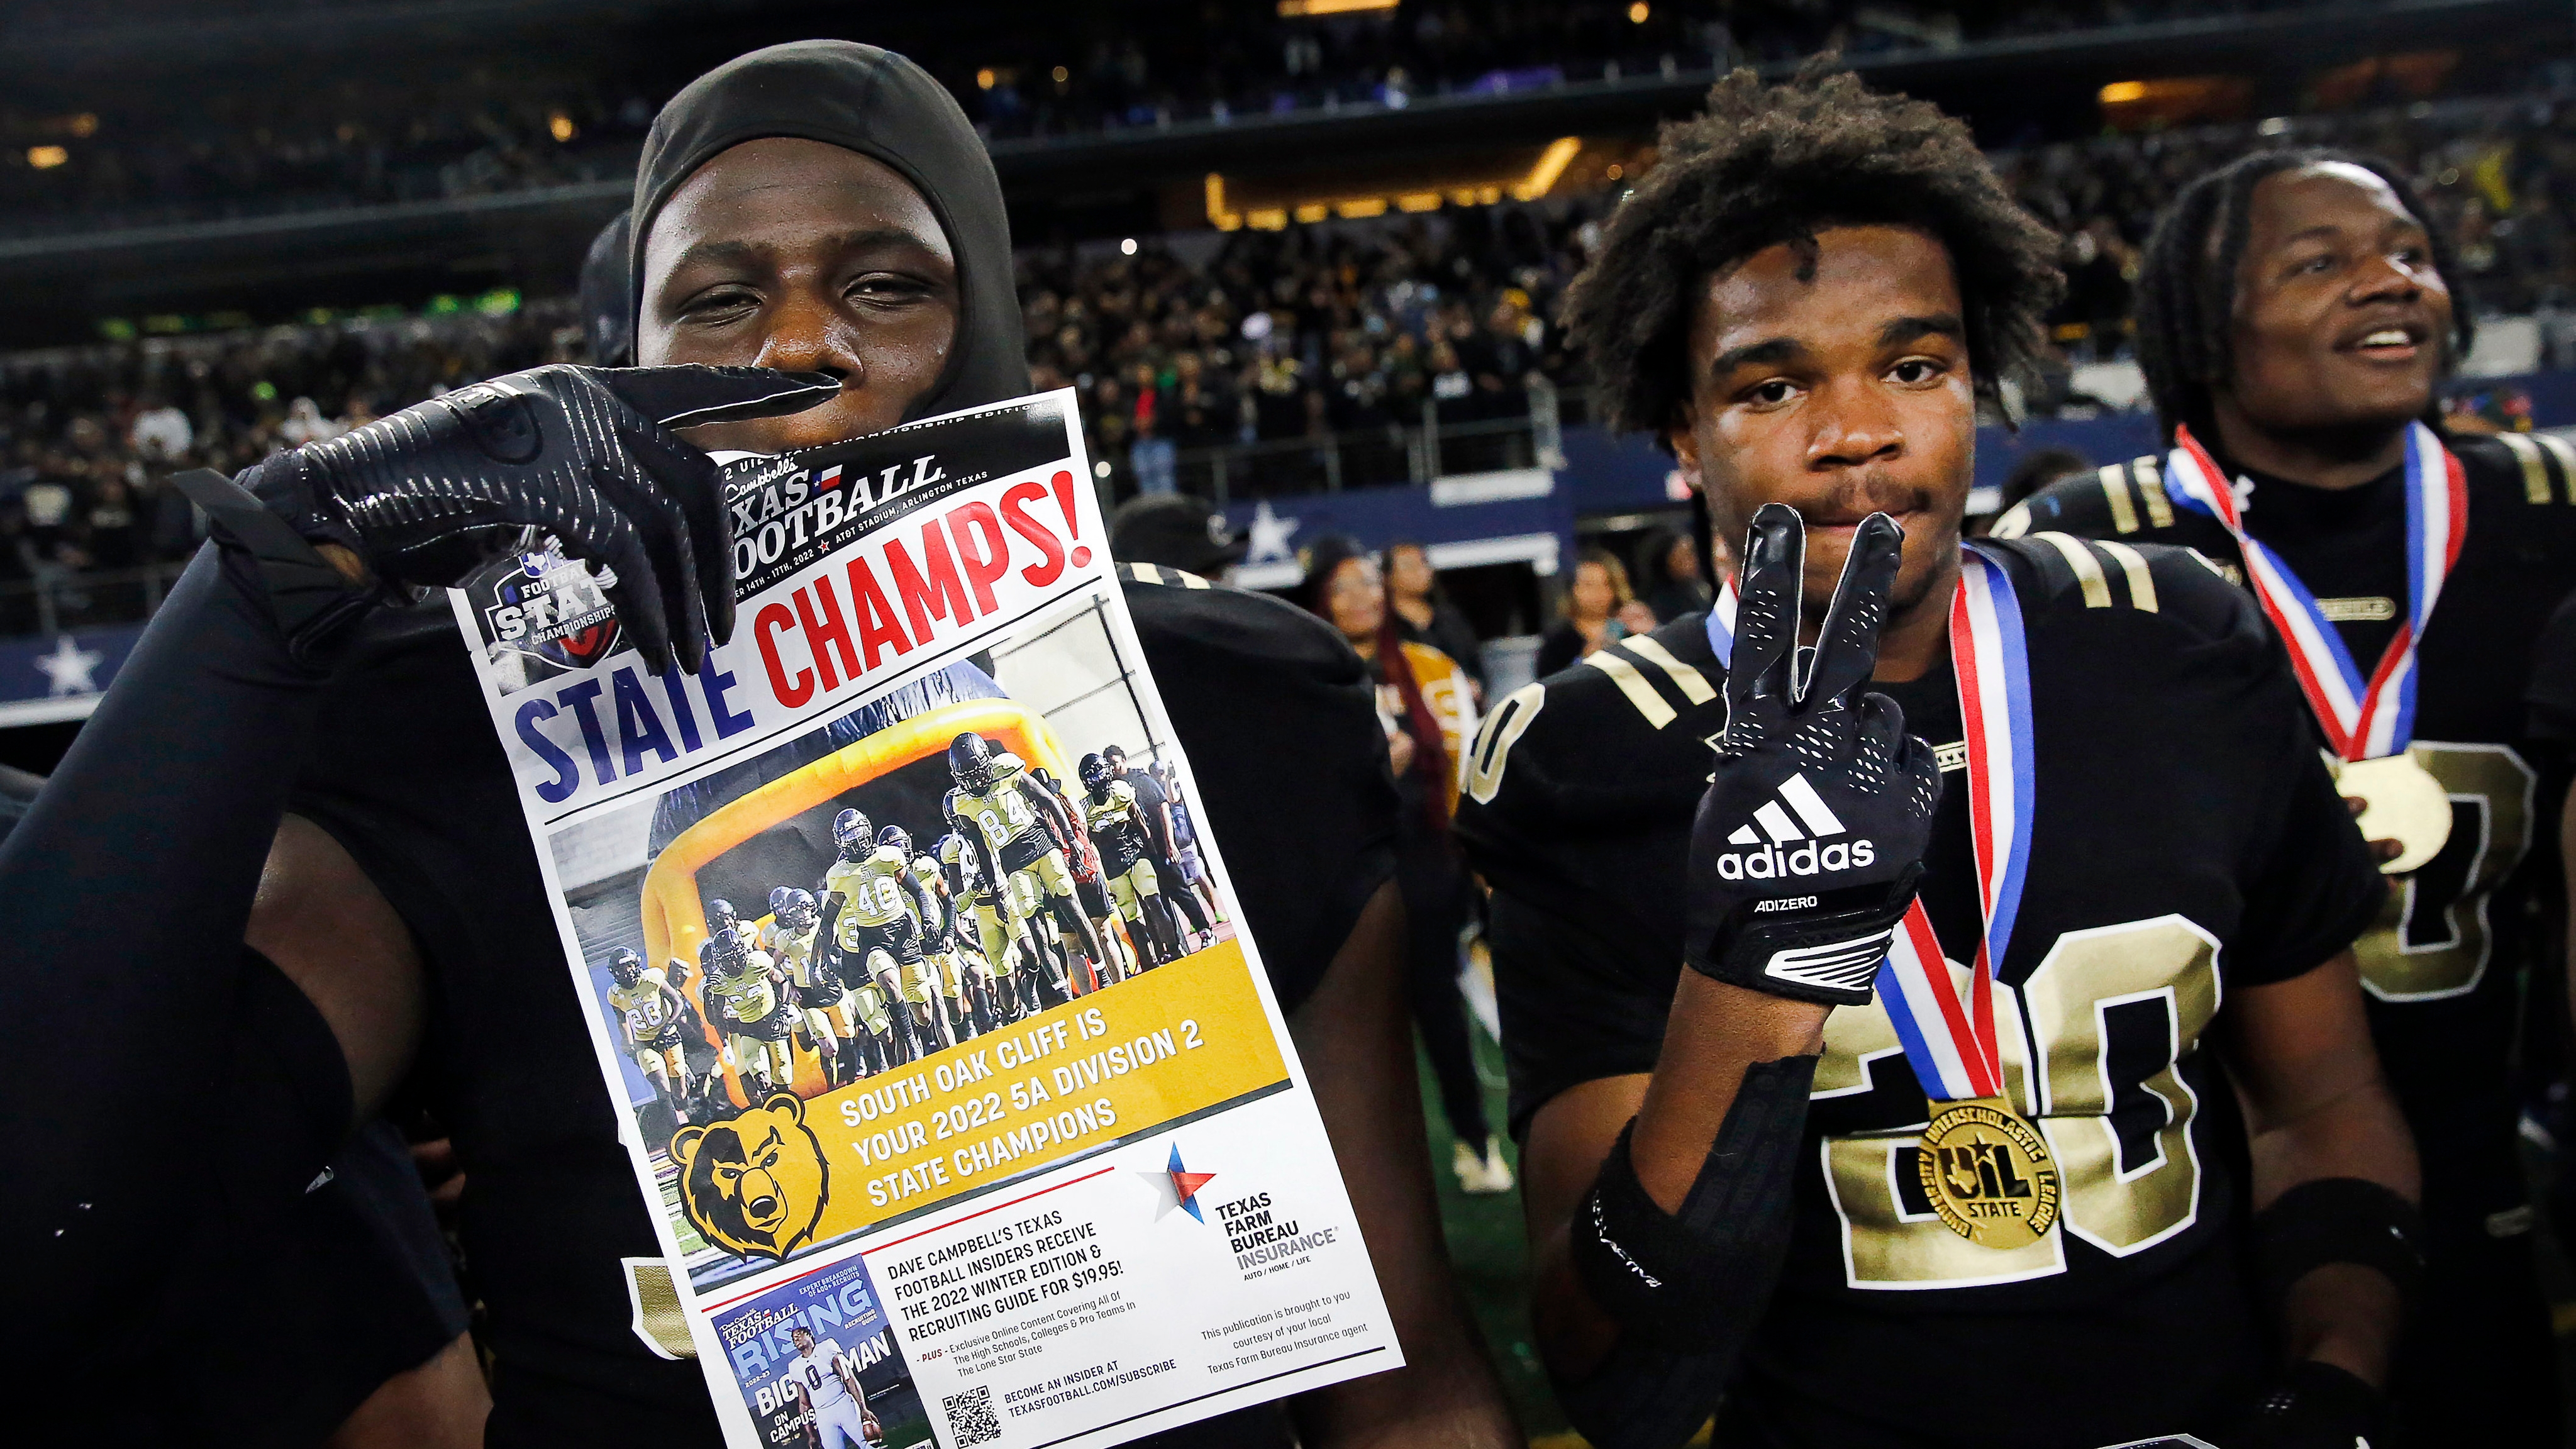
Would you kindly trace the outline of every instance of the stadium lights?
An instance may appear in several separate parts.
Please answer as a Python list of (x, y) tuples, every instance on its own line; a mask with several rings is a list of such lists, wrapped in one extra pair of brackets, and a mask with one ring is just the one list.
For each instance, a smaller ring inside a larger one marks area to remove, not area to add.
[(1522, 181), (1512, 187), (1512, 193), (1516, 199), (1524, 201), (1534, 200), (1546, 194), (1556, 183), (1581, 148), (1580, 138), (1570, 136), (1558, 138), (1549, 145)]
[(1254, 188), (1268, 193), (1258, 205), (1248, 205), (1230, 196), (1227, 178), (1214, 171), (1205, 175), (1205, 209), (1209, 224), (1223, 231), (1283, 229), (1292, 218), (1301, 223), (1321, 222), (1329, 217), (1360, 219), (1382, 216), (1390, 209), (1412, 214), (1437, 210), (1445, 203), (1461, 206), (1494, 205), (1508, 197), (1519, 201), (1536, 201), (1554, 189), (1583, 148), (1582, 138), (1569, 136), (1550, 142), (1521, 174), (1497, 176), (1490, 173), (1427, 177), (1418, 175), (1390, 177), (1369, 191), (1277, 195), (1301, 189), (1293, 179)]
[(55, 168), (66, 164), (69, 158), (66, 148), (50, 144), (31, 147), (26, 152), (27, 163), (34, 169), (43, 170)]
[(1398, 7), (1399, 0), (1278, 0), (1277, 13), (1282, 18), (1314, 17), (1357, 12), (1392, 10)]

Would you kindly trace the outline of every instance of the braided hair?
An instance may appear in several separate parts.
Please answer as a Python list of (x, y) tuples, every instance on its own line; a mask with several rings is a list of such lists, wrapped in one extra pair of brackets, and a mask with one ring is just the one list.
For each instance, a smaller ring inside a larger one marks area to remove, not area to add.
[[(2402, 173), (2377, 158), (2331, 148), (2305, 147), (2256, 150), (2185, 185), (2157, 220), (2142, 257), (2138, 289), (2137, 354), (2167, 443), (2180, 424), (2205, 441), (2216, 438), (2212, 391), (2230, 376), (2232, 323), (2240, 265), (2249, 239), (2253, 192), (2263, 180), (2282, 173), (2335, 162), (2357, 167), (2381, 179), (2425, 230), (2434, 269), (2447, 280), (2457, 275), (2452, 244)], [(2468, 307), (2454, 308), (2449, 361), (2466, 356), (2474, 333)]]
[(1963, 124), (1929, 103), (1867, 90), (1857, 76), (1810, 67), (1789, 84), (1766, 86), (1751, 69), (1738, 69), (1711, 88), (1703, 115), (1662, 128), (1659, 162), (1607, 221), (1601, 252), (1569, 288), (1562, 317), (1575, 345), (1586, 351), (1612, 425), (1662, 434), (1690, 394), (1686, 338), (1705, 277), (1786, 242), (1812, 260), (1817, 232), (1837, 226), (1893, 225), (1920, 229), (1941, 240), (1958, 278), (1973, 376), (1979, 395), (1992, 399), (2002, 378), (2028, 366), (2043, 348), (2042, 318), (2063, 290), (2055, 236), (2012, 199)]

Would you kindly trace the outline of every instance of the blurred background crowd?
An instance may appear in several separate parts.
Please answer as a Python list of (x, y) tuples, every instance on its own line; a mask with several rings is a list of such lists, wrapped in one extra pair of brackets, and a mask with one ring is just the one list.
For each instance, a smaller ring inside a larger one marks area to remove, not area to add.
[[(1451, 5), (1281, 0), (1274, 6), (1143, 4), (1127, 26), (1037, 12), (998, 42), (951, 27), (892, 37), (939, 74), (993, 144), (1011, 190), (1030, 362), (1040, 386), (1080, 389), (1106, 501), (1173, 489), (1227, 501), (1402, 485), (1562, 462), (1561, 430), (1592, 421), (1584, 375), (1553, 323), (1558, 297), (1598, 244), (1601, 221), (1653, 160), (1653, 120), (1686, 108), (1715, 69), (1834, 48), (1970, 115), (2021, 198), (2062, 235), (2069, 283), (2049, 367), (2016, 398), (2026, 417), (2083, 417), (2143, 406), (2129, 344), (2138, 254), (2155, 213), (2182, 180), (2248, 147), (2290, 141), (2364, 148), (2400, 162), (2456, 233), (2470, 307), (2507, 325), (2499, 371), (2576, 367), (2576, 66), (2466, 39), (2190, 75), (2094, 81), (2152, 60), (2156, 40), (2330, 22), (2336, 7), (2290, 4), (1853, 5), (1834, 1)], [(130, 7), (110, 26), (63, 11), (13, 17), (4, 37), (26, 84), (0, 105), (0, 277), (25, 257), (136, 246), (135, 279), (0, 327), (0, 636), (148, 609), (155, 582), (124, 577), (184, 557), (198, 530), (166, 479), (188, 465), (233, 469), (484, 376), (589, 354), (561, 244), (544, 266), (495, 247), (494, 232), (592, 227), (616, 210), (655, 107), (705, 59), (811, 27), (792, 4), (701, 7), (681, 42), (647, 47), (616, 31), (587, 46), (458, 46), (470, 37), (354, 0), (301, 5)], [(397, 22), (420, 42), (387, 64), (315, 67), (311, 86), (242, 88), (172, 48), (281, 47), (322, 59)], [(211, 283), (151, 265), (149, 239), (224, 239), (288, 254), (270, 279)], [(1014, 185), (1014, 159), (1139, 169), (1125, 200)], [(293, 248), (312, 227), (368, 227), (352, 256), (298, 275)], [(90, 62), (140, 46), (174, 83), (111, 86)], [(1321, 182), (1308, 142), (1387, 140)], [(1642, 579), (1659, 571), (1656, 537), (1629, 528), (1622, 560)], [(1415, 142), (1399, 129), (1436, 111), (1465, 119)], [(1538, 633), (1545, 619), (1519, 609), (1479, 625)], [(1551, 571), (1530, 593), (1558, 612), (1565, 582)], [(435, 219), (504, 210), (456, 238)]]

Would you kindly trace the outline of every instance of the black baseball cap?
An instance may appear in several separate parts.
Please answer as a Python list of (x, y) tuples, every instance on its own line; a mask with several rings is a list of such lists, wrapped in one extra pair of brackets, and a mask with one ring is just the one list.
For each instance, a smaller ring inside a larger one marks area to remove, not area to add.
[(1154, 494), (1133, 498), (1116, 509), (1110, 521), (1112, 555), (1121, 562), (1154, 564), (1212, 577), (1243, 558), (1248, 544), (1229, 527), (1224, 515), (1203, 500), (1187, 494)]

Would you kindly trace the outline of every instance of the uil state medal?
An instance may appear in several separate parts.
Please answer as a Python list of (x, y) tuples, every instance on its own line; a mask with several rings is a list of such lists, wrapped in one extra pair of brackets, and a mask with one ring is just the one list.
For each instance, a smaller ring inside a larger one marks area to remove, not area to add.
[(1919, 1182), (1935, 1211), (1950, 1231), (1984, 1248), (2006, 1249), (2022, 1248), (2044, 1239), (2059, 1216), (2060, 1184), (2054, 1161), (2038, 1131), (1998, 1097), (1942, 1102), (1924, 1133), (1918, 1161)]

